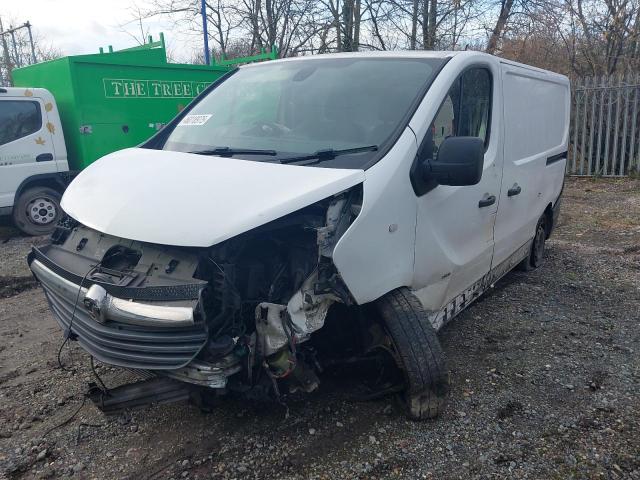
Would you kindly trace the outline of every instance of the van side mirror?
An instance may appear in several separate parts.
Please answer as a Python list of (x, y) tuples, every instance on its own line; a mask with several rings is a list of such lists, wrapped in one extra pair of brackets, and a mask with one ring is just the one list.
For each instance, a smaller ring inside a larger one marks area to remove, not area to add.
[(484, 142), (479, 137), (448, 137), (442, 141), (435, 159), (428, 159), (423, 162), (423, 177), (425, 181), (434, 181), (441, 185), (460, 186), (474, 185), (479, 183), (482, 175), (484, 159)]

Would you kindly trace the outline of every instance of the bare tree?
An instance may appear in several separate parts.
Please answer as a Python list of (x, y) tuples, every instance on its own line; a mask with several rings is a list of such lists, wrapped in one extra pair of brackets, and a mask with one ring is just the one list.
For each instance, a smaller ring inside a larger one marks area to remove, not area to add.
[[(0, 85), (9, 86), (12, 84), (11, 73), (14, 68), (28, 65), (33, 63), (33, 55), (31, 49), (31, 43), (28, 32), (26, 28), (15, 31), (12, 37), (5, 35), (0, 41)], [(36, 28), (32, 28), (32, 35), (36, 60), (40, 62), (54, 59), (62, 56), (62, 52), (57, 48), (44, 41)], [(12, 29), (14, 25), (23, 23), (16, 22), (11, 19), (0, 20), (0, 31), (8, 30)]]
[(491, 31), (486, 49), (490, 53), (498, 54), (527, 63), (577, 76), (592, 76), (607, 75), (638, 68), (640, 64), (638, 45), (640, 29), (640, 0), (501, 0), (500, 12)]
[[(134, 3), (128, 8), (128, 12), (131, 19), (119, 25), (119, 29), (124, 33), (129, 36), (139, 45), (144, 45), (146, 42), (150, 32), (149, 28), (144, 26), (144, 21), (146, 17), (146, 12), (136, 3)], [(134, 32), (130, 31), (133, 26)]]
[(602, 2), (597, 2), (593, 0), (567, 0), (567, 6), (571, 13), (576, 17), (581, 29), (580, 39), (577, 44), (577, 51), (587, 64), (590, 75), (606, 74), (610, 75), (630, 64), (637, 64), (638, 56), (637, 51), (639, 8), (638, 2), (633, 0), (606, 0)]
[[(640, 21), (639, 0), (319, 0), (207, 0), (207, 20), (213, 53), (218, 56), (245, 55), (275, 44), (281, 56), (290, 56), (341, 51), (411, 49), (444, 49), (473, 48), (574, 74), (602, 74), (638, 65), (640, 60)], [(199, 5), (191, 0), (150, 0), (149, 7), (144, 11), (132, 12), (140, 32), (135, 37), (145, 37), (142, 19), (154, 16), (164, 16), (173, 19), (177, 30), (200, 35), (202, 30)]]
[(500, 10), (494, 27), (488, 41), (486, 51), (491, 54), (495, 53), (499, 42), (505, 30), (505, 28), (513, 7), (514, 0), (501, 0), (500, 5)]

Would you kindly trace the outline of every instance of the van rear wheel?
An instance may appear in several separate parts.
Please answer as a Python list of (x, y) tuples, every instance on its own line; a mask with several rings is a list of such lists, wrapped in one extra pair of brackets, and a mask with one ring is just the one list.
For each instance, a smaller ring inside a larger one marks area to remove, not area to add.
[(50, 234), (55, 228), (61, 216), (62, 211), (60, 206), (61, 194), (57, 191), (48, 187), (39, 186), (25, 189), (15, 203), (13, 210), (13, 220), (17, 228), (27, 235), (36, 236)]
[(545, 215), (543, 215), (538, 222), (535, 235), (533, 239), (529, 255), (517, 265), (517, 269), (521, 271), (530, 271), (538, 268), (544, 263), (544, 258), (546, 235), (546, 223), (547, 219)]
[(420, 302), (408, 289), (403, 287), (390, 292), (375, 302), (375, 306), (391, 342), (394, 352), (394, 357), (403, 374), (406, 388), (403, 394), (408, 416), (413, 419), (421, 420), (436, 417), (443, 409), (449, 389), (449, 379), (444, 355), (435, 331), (430, 322)]

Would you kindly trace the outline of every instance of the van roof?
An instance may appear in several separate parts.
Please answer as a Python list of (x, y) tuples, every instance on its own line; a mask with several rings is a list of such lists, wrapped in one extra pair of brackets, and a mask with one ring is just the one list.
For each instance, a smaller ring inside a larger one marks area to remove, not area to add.
[(441, 51), (405, 50), (407, 51), (377, 51), (355, 52), (347, 52), (318, 54), (305, 56), (291, 57), (284, 58), (267, 62), (253, 63), (241, 66), (240, 68), (249, 68), (257, 66), (283, 62), (307, 61), (324, 59), (343, 58), (450, 58), (456, 55), (467, 53), (468, 52)]
[(436, 51), (414, 50), (404, 50), (402, 51), (380, 51), (350, 52), (332, 53), (293, 57), (268, 61), (270, 62), (253, 63), (240, 66), (240, 68), (252, 68), (257, 66), (283, 62), (302, 61), (308, 61), (332, 58), (388, 58), (392, 59), (409, 58), (434, 58), (439, 59), (452, 58), (458, 56), (465, 56), (481, 58), (490, 58), (501, 63), (519, 67), (543, 73), (559, 75), (555, 72), (502, 58), (483, 52), (471, 50), (463, 51)]

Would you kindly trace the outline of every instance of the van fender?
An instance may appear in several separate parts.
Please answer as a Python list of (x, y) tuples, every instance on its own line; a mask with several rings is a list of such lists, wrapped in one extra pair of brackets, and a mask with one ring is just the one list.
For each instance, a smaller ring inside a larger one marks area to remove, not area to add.
[(411, 129), (407, 128), (389, 152), (378, 162), (366, 171), (363, 186), (363, 201), (361, 211), (337, 243), (333, 252), (333, 262), (343, 281), (356, 303), (361, 305), (376, 300), (392, 290), (411, 285), (414, 272), (416, 215), (417, 207), (415, 196), (408, 173), (417, 150), (416, 139)]

